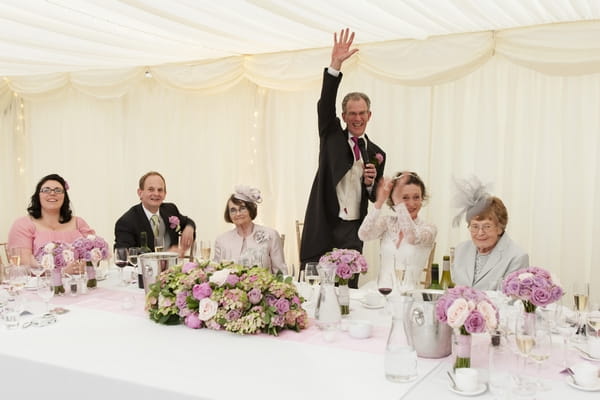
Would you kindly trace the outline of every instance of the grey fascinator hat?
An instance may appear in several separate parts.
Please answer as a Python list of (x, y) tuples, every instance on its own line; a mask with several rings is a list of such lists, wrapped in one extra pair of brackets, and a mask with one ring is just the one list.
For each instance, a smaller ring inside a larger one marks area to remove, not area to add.
[(452, 221), (453, 226), (459, 226), (463, 214), (467, 223), (475, 216), (479, 214), (489, 206), (492, 196), (489, 194), (487, 186), (482, 183), (476, 176), (471, 176), (470, 178), (464, 179), (460, 179), (454, 178), (455, 193), (452, 202), (454, 207), (459, 208), (459, 211)]
[(261, 193), (259, 189), (244, 185), (238, 185), (234, 187), (234, 192), (233, 196), (237, 199), (242, 200), (247, 202), (258, 203), (262, 203)]

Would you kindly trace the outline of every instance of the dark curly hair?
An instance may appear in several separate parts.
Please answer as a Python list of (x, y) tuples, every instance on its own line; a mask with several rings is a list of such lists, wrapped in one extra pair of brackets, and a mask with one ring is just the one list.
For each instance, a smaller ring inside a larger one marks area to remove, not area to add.
[(40, 199), (40, 190), (45, 183), (50, 180), (58, 181), (64, 190), (64, 200), (60, 210), (59, 223), (66, 223), (70, 221), (72, 217), (72, 211), (70, 207), (70, 201), (67, 190), (68, 186), (64, 178), (57, 174), (50, 174), (41, 179), (36, 186), (35, 191), (31, 197), (31, 201), (29, 206), (27, 209), (28, 214), (35, 219), (39, 219), (42, 215), (42, 211)]

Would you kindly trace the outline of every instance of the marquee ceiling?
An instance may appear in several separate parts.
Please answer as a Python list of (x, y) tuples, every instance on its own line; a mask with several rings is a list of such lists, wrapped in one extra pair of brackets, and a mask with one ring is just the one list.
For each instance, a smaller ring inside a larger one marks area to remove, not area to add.
[(233, 56), (270, 53), (331, 46), (333, 32), (348, 26), (357, 33), (356, 43), (379, 42), (406, 39), (423, 40), (433, 36), (470, 32), (507, 29), (534, 25), (600, 19), (600, 0), (284, 0), (0, 0), (0, 76), (19, 76), (63, 72), (159, 65), (169, 63), (190, 63)]

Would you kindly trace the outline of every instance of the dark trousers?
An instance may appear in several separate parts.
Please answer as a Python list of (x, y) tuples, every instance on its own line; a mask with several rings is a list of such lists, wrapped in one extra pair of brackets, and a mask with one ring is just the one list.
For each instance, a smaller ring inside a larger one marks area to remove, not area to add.
[[(333, 242), (333, 248), (344, 249), (353, 249), (362, 253), (363, 243), (358, 237), (358, 230), (362, 222), (362, 220), (347, 221), (339, 219), (338, 223), (332, 232)], [(358, 273), (349, 280), (348, 284), (350, 288), (358, 288)], [(318, 262), (321, 256), (319, 256), (314, 259), (307, 260), (304, 262)], [(303, 263), (300, 268), (301, 271), (304, 270), (305, 263)]]

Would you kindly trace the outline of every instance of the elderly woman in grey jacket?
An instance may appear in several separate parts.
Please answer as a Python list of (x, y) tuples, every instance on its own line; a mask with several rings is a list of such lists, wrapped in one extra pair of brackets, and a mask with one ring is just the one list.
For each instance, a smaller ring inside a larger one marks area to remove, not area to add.
[(472, 239), (458, 244), (455, 250), (455, 256), (451, 271), (453, 281), (458, 285), (464, 285), (483, 290), (494, 290), (499, 289), (502, 281), (510, 273), (516, 270), (529, 267), (529, 255), (515, 243), (509, 236), (506, 231), (508, 220), (508, 212), (501, 199), (490, 195), (482, 184), (475, 178), (470, 182), (459, 183), (458, 206), (462, 206), (462, 210), (453, 222), (458, 223), (463, 213)]

